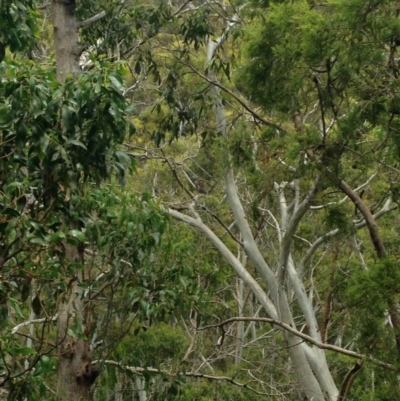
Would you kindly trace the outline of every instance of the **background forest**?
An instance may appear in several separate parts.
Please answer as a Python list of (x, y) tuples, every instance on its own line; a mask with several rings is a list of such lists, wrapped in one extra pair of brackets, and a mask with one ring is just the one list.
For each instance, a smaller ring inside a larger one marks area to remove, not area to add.
[(187, 401), (235, 400), (306, 401), (383, 401), (400, 399), (400, 254), (398, 246), (400, 185), (400, 2), (396, 0), (146, 0), (0, 0), (0, 400)]

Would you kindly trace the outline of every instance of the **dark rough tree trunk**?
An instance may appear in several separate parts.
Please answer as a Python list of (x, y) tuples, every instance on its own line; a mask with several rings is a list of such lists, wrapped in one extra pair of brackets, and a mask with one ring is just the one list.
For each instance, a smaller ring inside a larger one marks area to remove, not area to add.
[[(79, 284), (83, 281), (84, 273), (82, 269), (76, 277), (70, 277), (69, 290), (59, 308), (59, 313), (57, 325), (58, 333), (58, 345), (57, 349), (58, 355), (57, 380), (57, 400), (66, 401), (81, 401), (90, 399), (90, 389), (97, 375), (96, 371), (92, 368), (89, 341), (69, 335), (68, 329), (75, 325), (80, 326), (83, 334), (86, 330), (84, 324), (87, 320), (87, 311), (82, 288)], [(63, 83), (68, 75), (75, 75), (80, 71), (79, 66), (80, 49), (78, 31), (78, 24), (75, 13), (76, 5), (75, 0), (53, 0), (52, 7), (55, 50), (56, 51), (57, 73), (58, 80)], [(65, 243), (65, 263), (76, 262), (84, 265), (83, 248)]]

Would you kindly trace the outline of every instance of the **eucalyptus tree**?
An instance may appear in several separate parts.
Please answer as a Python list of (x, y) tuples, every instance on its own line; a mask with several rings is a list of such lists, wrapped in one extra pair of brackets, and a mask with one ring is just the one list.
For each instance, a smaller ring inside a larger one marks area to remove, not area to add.
[[(1, 241), (2, 385), (10, 385), (14, 399), (55, 396), (59, 399), (90, 399), (92, 385), (104, 364), (141, 378), (129, 384), (142, 400), (157, 398), (155, 374), (173, 386), (159, 397), (177, 397), (175, 383), (182, 383), (184, 377), (224, 381), (274, 399), (342, 400), (363, 398), (396, 398), (399, 333), (396, 237), (398, 184), (397, 92), (399, 27), (397, 3), (390, 1), (330, 0), (322, 2), (251, 1), (81, 2), (53, 0), (51, 14), (46, 3), (37, 8), (30, 2), (3, 2), (1, 49), (0, 123), (1, 133)], [(125, 355), (126, 343), (113, 354), (133, 366), (124, 366), (117, 360), (107, 359), (120, 332), (129, 333), (134, 315), (153, 321), (158, 315), (179, 313), (184, 298), (188, 311), (192, 296), (198, 297), (224, 261), (238, 278), (234, 296), (229, 285), (223, 297), (237, 303), (237, 314), (227, 306), (225, 310), (195, 307), (182, 325), (190, 342), (186, 351), (179, 347), (179, 359), (171, 370), (150, 366), (152, 358), (138, 358), (138, 348)], [(152, 252), (166, 228), (165, 213), (186, 226), (171, 226), (163, 257)], [(48, 27), (54, 30), (53, 44), (45, 43), (48, 52), (55, 51), (55, 63), (34, 48), (40, 40), (48, 41)], [(137, 164), (147, 179), (130, 180), (125, 173)], [(213, 247), (186, 233), (187, 225), (201, 232)], [(357, 373), (365, 376), (367, 387), (353, 385)], [(94, 391), (97, 400), (113, 397), (108, 392)], [(137, 198), (131, 191), (140, 189), (153, 194)], [(112, 369), (97, 382), (108, 386)], [(120, 400), (124, 380), (116, 379)], [(257, 355), (248, 348), (254, 343), (262, 350)], [(221, 365), (221, 360), (232, 361), (233, 370)], [(117, 183), (125, 181), (130, 191), (122, 190)], [(26, 347), (18, 335), (30, 337)], [(51, 376), (57, 360), (57, 381)], [(45, 39), (39, 39), (39, 19)], [(154, 201), (164, 204), (162, 213)], [(56, 319), (58, 334), (51, 327)], [(173, 263), (164, 256), (171, 253)]]
[[(382, 385), (369, 378), (368, 397), (395, 397), (397, 385), (396, 372), (398, 348), (398, 292), (397, 253), (392, 244), (396, 235), (387, 216), (395, 216), (398, 183), (397, 90), (398, 7), (396, 2), (335, 1), (320, 3), (275, 1), (210, 6), (207, 21), (218, 21), (183, 37), (183, 46), (176, 45), (175, 59), (181, 70), (198, 78), (190, 88), (171, 71), (166, 82), (173, 88), (164, 92), (164, 102), (172, 107), (163, 127), (165, 135), (184, 137), (186, 124), (206, 138), (198, 154), (211, 150), (218, 156), (209, 163), (196, 161), (195, 150), (178, 160), (163, 153), (158, 156), (168, 164), (185, 200), (178, 203), (163, 195), (168, 204), (170, 215), (202, 232), (225, 259), (258, 300), (265, 317), (244, 316), (214, 325), (222, 328), (222, 340), (226, 331), (225, 326), (236, 321), (261, 321), (280, 327), (287, 345), (292, 367), (299, 379), (299, 393), (311, 400), (343, 400), (351, 397), (350, 390), (356, 375), (363, 371), (387, 378)], [(189, 121), (183, 119), (181, 95), (191, 100), (191, 104), (203, 102)], [(339, 362), (341, 374), (337, 374), (338, 362), (332, 351), (356, 359), (352, 367)], [(230, 55), (241, 58), (233, 77), (235, 87), (228, 79), (232, 65)], [(239, 55), (239, 43), (247, 47), (245, 55)], [(215, 110), (214, 124), (209, 123), (211, 107)], [(197, 195), (199, 177), (204, 183)], [(242, 24), (244, 37), (237, 40)], [(155, 133), (163, 140), (161, 127)], [(224, 177), (223, 193), (219, 182)], [(204, 52), (203, 60), (199, 60), (200, 51)]]
[[(2, 315), (1, 348), (1, 387), (8, 386), (10, 399), (50, 399), (54, 396), (61, 400), (91, 399), (90, 390), (102, 366), (92, 364), (92, 352), (108, 322), (101, 324), (95, 320), (95, 310), (107, 300), (110, 312), (116, 309), (114, 294), (118, 288), (128, 290), (131, 297), (137, 297), (140, 291), (144, 292), (142, 299), (145, 307), (149, 291), (144, 291), (141, 278), (135, 291), (128, 285), (132, 276), (143, 265), (150, 250), (158, 242), (165, 225), (164, 219), (150, 199), (140, 199), (125, 193), (115, 184), (124, 180), (126, 172), (134, 167), (131, 158), (117, 146), (134, 133), (128, 102), (123, 98), (122, 65), (95, 61), (89, 72), (82, 71), (79, 64), (80, 55), (83, 51), (79, 39), (79, 30), (97, 22), (105, 14), (88, 15), (88, 19), (77, 21), (75, 1), (57, 1), (39, 6), (32, 1), (22, 2), (7, 1), (1, 3), (2, 40), (1, 45), (0, 123), (1, 127), (1, 311)], [(46, 33), (50, 25), (54, 33), (55, 64), (38, 54), (39, 33)], [(134, 315), (142, 313), (137, 306), (129, 310), (126, 331)], [(55, 363), (57, 372), (56, 383), (52, 379)], [(106, 180), (111, 180), (109, 186), (98, 186)], [(47, 22), (48, 15), (52, 16), (51, 24)], [(52, 328), (56, 321), (57, 333)], [(29, 338), (25, 346), (23, 338)]]

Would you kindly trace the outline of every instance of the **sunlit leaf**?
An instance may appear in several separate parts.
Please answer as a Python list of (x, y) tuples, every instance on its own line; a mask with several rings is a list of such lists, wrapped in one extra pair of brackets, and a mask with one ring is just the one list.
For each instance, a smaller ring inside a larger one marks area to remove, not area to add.
[(81, 242), (83, 242), (85, 239), (85, 234), (78, 230), (70, 230), (68, 233), (68, 235), (76, 239)]

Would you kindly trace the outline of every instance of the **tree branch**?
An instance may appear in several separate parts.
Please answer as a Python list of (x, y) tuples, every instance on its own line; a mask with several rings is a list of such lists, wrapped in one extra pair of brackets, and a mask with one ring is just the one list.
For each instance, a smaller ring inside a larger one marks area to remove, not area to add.
[(257, 120), (265, 125), (276, 129), (282, 132), (286, 131), (276, 124), (271, 122), (267, 120), (255, 111), (234, 93), (223, 85), (217, 81), (209, 78), (203, 74), (191, 65), (187, 63), (183, 63), (187, 66), (194, 72), (204, 80), (210, 84), (220, 89), (224, 92), (228, 94), (234, 99), (247, 111)]
[(377, 225), (375, 219), (370, 210), (362, 200), (360, 196), (353, 190), (342, 180), (340, 180), (339, 185), (340, 189), (348, 196), (363, 216), (365, 220), (370, 236), (378, 257), (381, 258), (386, 258), (387, 254), (384, 244)]
[(239, 276), (248, 286), (269, 315), (277, 319), (277, 311), (272, 301), (267, 296), (264, 291), (255, 279), (250, 274), (240, 262), (232, 253), (216, 234), (206, 225), (202, 221), (199, 217), (195, 218), (184, 214), (172, 209), (166, 210), (172, 217), (189, 225), (203, 232), (206, 236), (214, 245), (227, 262), (230, 264)]
[[(225, 177), (225, 192), (232, 211), (235, 217), (235, 221), (242, 235), (244, 249), (249, 258), (253, 263), (258, 273), (268, 285), (280, 319), (289, 324), (293, 324), (293, 318), (284, 287), (280, 285), (276, 278), (274, 273), (264, 258), (257, 245), (250, 226), (245, 214), (244, 209), (238, 194), (231, 162), (231, 157), (228, 152), (228, 158), (229, 164)], [(324, 358), (319, 365), (318, 376), (323, 380), (319, 383), (308, 361), (304, 349), (308, 347), (303, 343), (299, 343), (297, 338), (289, 332), (285, 331), (285, 338), (289, 347), (290, 357), (294, 365), (303, 389), (308, 397), (318, 401), (323, 401), (325, 398), (323, 393), (334, 394), (338, 392), (332, 378)], [(209, 77), (205, 79), (218, 83), (213, 88), (212, 93), (217, 126), (216, 128), (223, 138), (227, 138), (228, 134), (226, 116), (222, 98), (220, 94), (221, 86), (217, 81), (210, 66)], [(207, 61), (211, 62), (212, 50), (214, 47), (210, 38), (207, 47)], [(268, 122), (268, 125), (275, 125)]]
[[(300, 263), (299, 269), (303, 272), (308, 265), (312, 257), (316, 252), (319, 248), (322, 245), (330, 238), (338, 234), (340, 231), (339, 229), (335, 229), (318, 238), (312, 245), (306, 254), (302, 259)], [(381, 209), (381, 210), (374, 214), (373, 217), (376, 220), (383, 216), (391, 211), (395, 210), (397, 207), (390, 208), (390, 204), (391, 202), (389, 198), (385, 205)], [(365, 219), (362, 219), (358, 221), (353, 221), (354, 226), (358, 230), (366, 226), (367, 224)]]
[[(272, 395), (269, 393), (261, 392), (249, 386), (249, 383), (257, 381), (253, 379), (245, 383), (241, 383), (236, 381), (232, 378), (227, 376), (217, 376), (204, 374), (196, 372), (178, 372), (182, 374), (187, 377), (197, 378), (210, 380), (221, 381), (225, 381), (230, 383), (236, 386), (247, 389), (259, 395)], [(101, 363), (108, 365), (117, 367), (123, 370), (126, 370), (138, 375), (142, 375), (146, 372), (157, 374), (165, 375), (169, 377), (173, 377), (177, 375), (167, 371), (150, 367), (144, 367), (125, 366), (118, 362), (111, 360), (96, 360), (91, 362), (93, 365)]]
[(369, 361), (374, 364), (388, 369), (394, 370), (395, 368), (393, 365), (383, 362), (367, 355), (362, 354), (349, 350), (333, 345), (321, 342), (316, 340), (310, 336), (301, 332), (289, 325), (281, 321), (274, 319), (270, 318), (242, 317), (233, 317), (222, 322), (215, 324), (204, 326), (197, 329), (198, 330), (204, 330), (217, 327), (221, 327), (230, 323), (239, 321), (256, 322), (260, 322), (269, 323), (281, 327), (285, 330), (298, 337), (312, 344), (321, 349), (331, 350), (332, 351), (355, 358)]
[(101, 12), (83, 21), (79, 22), (78, 23), (78, 28), (81, 28), (89, 26), (93, 24), (101, 19), (106, 16), (106, 12), (104, 11)]
[[(344, 203), (348, 198), (347, 194), (346, 196), (339, 201), (337, 202), (330, 202), (322, 205), (314, 206), (310, 206), (310, 209), (313, 210), (317, 210), (325, 208), (331, 205), (340, 205)], [(358, 187), (353, 190), (356, 192), (357, 192), (362, 189), (369, 185), (373, 178), (375, 178), (378, 173), (376, 172), (370, 176), (367, 181), (362, 184)]]
[(339, 394), (338, 401), (344, 401), (347, 399), (348, 393), (353, 383), (355, 378), (360, 371), (363, 365), (363, 361), (361, 360), (362, 361), (357, 361), (353, 368), (347, 373), (342, 385), (341, 389)]
[(286, 229), (285, 235), (283, 236), (280, 257), (280, 265), (278, 273), (278, 280), (282, 281), (283, 280), (290, 254), (290, 250), (293, 236), (302, 218), (307, 211), (310, 205), (311, 200), (316, 196), (318, 184), (320, 177), (317, 177), (313, 185), (304, 199), (299, 206), (294, 212)]
[[(375, 219), (370, 210), (362, 200), (360, 196), (354, 191), (342, 180), (339, 183), (340, 189), (351, 199), (358, 210), (360, 211), (364, 218), (374, 247), (377, 255), (379, 259), (383, 259), (387, 257), (387, 253)], [(394, 334), (398, 353), (398, 357), (400, 360), (400, 315), (396, 301), (392, 299), (388, 301), (389, 312), (394, 329)]]
[(56, 321), (58, 317), (58, 314), (55, 315), (49, 318), (45, 318), (35, 319), (23, 322), (14, 327), (11, 331), (11, 334), (13, 334), (17, 333), (19, 329), (23, 327), (28, 326), (34, 323), (43, 323), (47, 322)]

